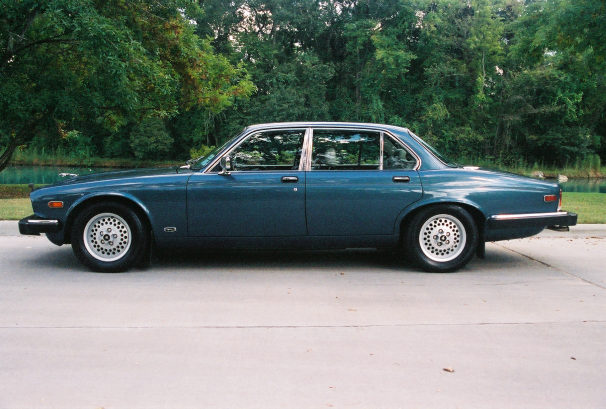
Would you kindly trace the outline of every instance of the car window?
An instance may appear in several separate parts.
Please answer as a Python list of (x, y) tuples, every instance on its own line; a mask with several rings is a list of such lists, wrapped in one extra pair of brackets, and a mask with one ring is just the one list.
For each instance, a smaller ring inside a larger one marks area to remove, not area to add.
[(364, 170), (379, 169), (380, 145), (380, 133), (369, 131), (335, 130), (314, 130), (313, 135), (313, 145), (311, 163), (311, 170)]
[(401, 145), (386, 135), (384, 135), (383, 154), (383, 169), (414, 169), (417, 162), (413, 155)]
[[(299, 164), (305, 132), (305, 130), (277, 130), (275, 131), (262, 131), (253, 133), (235, 148), (230, 153), (233, 171), (258, 171), (281, 170), (295, 170), (299, 168)], [(220, 169), (216, 168), (213, 171)]]

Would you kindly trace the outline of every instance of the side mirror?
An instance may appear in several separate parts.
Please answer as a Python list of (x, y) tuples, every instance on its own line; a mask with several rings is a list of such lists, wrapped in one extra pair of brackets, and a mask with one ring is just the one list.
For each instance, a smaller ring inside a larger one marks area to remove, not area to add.
[(218, 173), (221, 175), (229, 175), (232, 168), (231, 157), (228, 155), (224, 155), (220, 160), (221, 171)]

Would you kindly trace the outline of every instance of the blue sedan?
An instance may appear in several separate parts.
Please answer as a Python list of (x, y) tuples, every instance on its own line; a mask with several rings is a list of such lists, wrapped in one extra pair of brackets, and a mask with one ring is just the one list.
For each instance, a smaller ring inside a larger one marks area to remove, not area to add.
[(515, 175), (453, 164), (407, 128), (377, 124), (313, 122), (263, 124), (247, 127), (239, 135), (207, 155), (179, 168), (109, 172), (77, 177), (33, 191), (30, 196), (35, 214), (19, 221), (21, 234), (45, 234), (56, 245), (71, 244), (76, 257), (92, 270), (107, 272), (125, 271), (135, 265), (147, 265), (153, 247), (244, 248), (329, 249), (366, 247), (396, 249), (425, 271), (448, 272), (461, 268), (476, 254), (483, 258), (485, 242), (527, 237), (553, 226), (560, 228), (576, 224), (577, 214), (561, 211), (561, 188), (556, 184)]

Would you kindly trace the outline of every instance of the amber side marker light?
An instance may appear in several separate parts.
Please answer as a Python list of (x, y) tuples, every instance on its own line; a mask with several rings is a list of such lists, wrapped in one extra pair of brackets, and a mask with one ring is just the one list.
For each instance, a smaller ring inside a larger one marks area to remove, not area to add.
[(62, 201), (49, 201), (48, 203), (48, 207), (51, 208), (63, 208), (64, 205)]

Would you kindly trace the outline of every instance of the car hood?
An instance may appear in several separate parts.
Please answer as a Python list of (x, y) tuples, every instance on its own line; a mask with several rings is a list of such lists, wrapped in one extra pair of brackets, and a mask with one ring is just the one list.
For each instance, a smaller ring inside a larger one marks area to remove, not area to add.
[(50, 186), (57, 186), (70, 185), (80, 183), (85, 183), (105, 181), (113, 180), (130, 179), (141, 177), (147, 177), (169, 175), (175, 174), (181, 172), (192, 172), (187, 169), (163, 168), (153, 168), (149, 169), (139, 169), (119, 171), (112, 171), (95, 173), (67, 178)]

